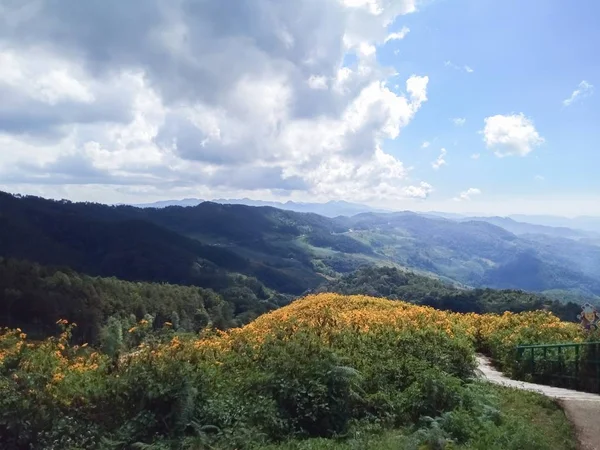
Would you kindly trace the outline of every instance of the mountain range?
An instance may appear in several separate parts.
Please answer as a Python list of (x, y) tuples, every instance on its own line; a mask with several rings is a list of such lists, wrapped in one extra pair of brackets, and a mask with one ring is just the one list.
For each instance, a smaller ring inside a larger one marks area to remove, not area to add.
[[(324, 203), (309, 203), (289, 201), (285, 202), (255, 200), (245, 198), (241, 199), (215, 199), (210, 201), (221, 204), (236, 204), (250, 206), (268, 206), (280, 209), (292, 211), (314, 213), (328, 217), (349, 216), (366, 212), (379, 212), (383, 213), (388, 211), (371, 207), (366, 205), (342, 201), (331, 201)], [(196, 206), (205, 201), (205, 200), (194, 198), (187, 198), (180, 200), (169, 200), (150, 203), (131, 205), (142, 208), (162, 208), (170, 206)]]
[(311, 213), (302, 213), (265, 206), (260, 207), (205, 202), (189, 207), (138, 208), (130, 206), (112, 206), (90, 203), (76, 203), (0, 194), (0, 255), (55, 265), (64, 265), (91, 275), (114, 276), (127, 280), (144, 280), (196, 285), (217, 289), (223, 288), (232, 273), (254, 278), (268, 289), (285, 294), (296, 295), (316, 288), (328, 280), (366, 265), (393, 266), (414, 271), (464, 286), (519, 289), (551, 293), (556, 297), (590, 299), (596, 302), (600, 294), (600, 247), (585, 233), (521, 223), (509, 219), (493, 218), (471, 218), (451, 219), (408, 212), (386, 213), (366, 212), (350, 216), (327, 217)]
[[(547, 234), (570, 236), (579, 235), (583, 231), (596, 233), (600, 234), (600, 217), (588, 216), (582, 216), (571, 218), (559, 216), (543, 215), (530, 215), (516, 214), (503, 217), (495, 216), (482, 216), (474, 214), (463, 214), (435, 211), (417, 213), (426, 217), (439, 217), (454, 220), (478, 220), (496, 224), (511, 230), (519, 230), (518, 234), (523, 232), (523, 225), (529, 226), (529, 232)], [(394, 211), (376, 208), (362, 204), (343, 201), (331, 201), (323, 203), (299, 202), (289, 201), (285, 202), (254, 200), (246, 198), (240, 199), (214, 199), (209, 201), (222, 204), (237, 204), (251, 206), (269, 206), (281, 209), (299, 212), (311, 212), (328, 217), (349, 216), (367, 212), (388, 213)], [(180, 200), (168, 200), (149, 203), (130, 205), (142, 208), (162, 208), (170, 206), (195, 206), (208, 200), (194, 198), (187, 198)], [(549, 228), (557, 228), (560, 230), (549, 230)], [(534, 228), (535, 225), (546, 228)]]

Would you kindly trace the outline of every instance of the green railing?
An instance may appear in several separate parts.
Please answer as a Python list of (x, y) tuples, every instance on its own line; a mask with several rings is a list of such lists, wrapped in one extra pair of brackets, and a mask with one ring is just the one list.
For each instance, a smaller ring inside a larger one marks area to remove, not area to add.
[(600, 393), (600, 342), (586, 342), (584, 343), (548, 344), (540, 345), (520, 345), (516, 347), (518, 363), (517, 377), (538, 383), (596, 393)]

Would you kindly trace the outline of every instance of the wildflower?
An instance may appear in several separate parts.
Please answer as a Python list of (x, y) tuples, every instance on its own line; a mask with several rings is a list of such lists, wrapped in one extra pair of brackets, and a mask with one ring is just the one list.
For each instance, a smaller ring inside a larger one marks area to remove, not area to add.
[(65, 377), (66, 376), (62, 373), (55, 373), (53, 376), (52, 381), (56, 383), (62, 381)]

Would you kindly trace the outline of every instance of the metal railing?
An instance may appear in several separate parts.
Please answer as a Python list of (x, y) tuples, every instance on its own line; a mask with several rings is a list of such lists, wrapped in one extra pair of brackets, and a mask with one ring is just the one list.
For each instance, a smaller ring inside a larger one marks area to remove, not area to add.
[(600, 342), (586, 342), (582, 343), (549, 344), (537, 345), (520, 345), (516, 347), (517, 359), (517, 377), (523, 379), (537, 383), (596, 393), (600, 393)]

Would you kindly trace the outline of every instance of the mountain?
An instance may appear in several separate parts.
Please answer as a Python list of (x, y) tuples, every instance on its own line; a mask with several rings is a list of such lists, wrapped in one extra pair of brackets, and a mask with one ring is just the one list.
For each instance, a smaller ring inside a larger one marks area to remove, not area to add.
[(542, 291), (554, 289), (576, 290), (591, 296), (600, 293), (600, 284), (596, 276), (600, 267), (600, 247), (569, 239), (538, 235), (519, 236), (493, 224), (477, 220), (456, 221), (448, 219), (424, 217), (418, 214), (405, 212), (389, 214), (361, 214), (348, 219), (352, 232), (347, 234), (371, 245), (377, 253), (385, 255), (398, 264), (431, 272), (467, 285)]
[(531, 234), (536, 234), (573, 239), (578, 239), (600, 237), (600, 235), (596, 235), (592, 232), (560, 226), (551, 226), (522, 222), (513, 219), (509, 217), (501, 217), (496, 216), (492, 217), (470, 217), (458, 219), (464, 221), (481, 221), (493, 224), (513, 233), (518, 235)]
[(63, 265), (91, 275), (114, 276), (127, 280), (192, 284), (222, 292), (236, 279), (251, 279), (270, 292), (298, 295), (321, 286), (325, 281), (353, 271), (365, 265), (391, 265), (466, 286), (562, 292), (595, 299), (600, 293), (600, 247), (586, 241), (541, 234), (517, 234), (483, 220), (458, 220), (424, 216), (410, 212), (384, 213), (370, 212), (332, 218), (310, 213), (301, 213), (264, 206), (259, 207), (204, 202), (192, 207), (141, 208), (60, 201), (0, 194), (0, 256), (26, 259), (44, 264)]
[[(326, 245), (319, 259), (325, 270), (329, 262), (352, 270), (365, 259), (370, 250), (367, 246), (343, 234), (331, 234), (343, 231), (340, 225), (330, 219), (313, 214), (303, 214), (266, 207), (259, 208), (240, 205), (227, 205), (205, 202), (195, 207), (140, 208), (49, 200), (33, 197), (20, 197), (1, 193), (0, 198), (0, 255), (52, 265), (63, 265), (91, 275), (113, 276), (132, 281), (144, 280), (196, 285), (221, 291), (231, 284), (231, 274), (240, 274), (255, 278), (273, 291), (297, 295), (315, 287), (324, 281), (324, 275), (315, 270), (310, 241)], [(342, 263), (337, 263), (336, 249), (349, 254)]]
[(181, 207), (195, 206), (205, 201), (205, 200), (194, 198), (187, 198), (180, 200), (169, 200), (159, 201), (151, 203), (138, 204), (130, 205), (132, 206), (142, 208), (163, 208), (171, 206), (183, 206)]
[(524, 215), (511, 215), (510, 217), (515, 220), (536, 224), (554, 227), (565, 227), (600, 233), (600, 217), (588, 216), (582, 216), (571, 218), (557, 216), (535, 215)]
[[(290, 211), (313, 213), (328, 217), (349, 216), (366, 212), (388, 212), (384, 210), (372, 208), (366, 205), (359, 204), (342, 201), (331, 201), (324, 203), (306, 203), (289, 201), (284, 202), (253, 200), (246, 198), (241, 199), (218, 199), (212, 200), (212, 202), (222, 204), (235, 204), (260, 207), (267, 206)], [(180, 200), (168, 200), (145, 204), (131, 205), (142, 208), (162, 208), (170, 206), (197, 206), (205, 200), (190, 198)]]

